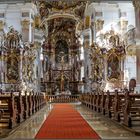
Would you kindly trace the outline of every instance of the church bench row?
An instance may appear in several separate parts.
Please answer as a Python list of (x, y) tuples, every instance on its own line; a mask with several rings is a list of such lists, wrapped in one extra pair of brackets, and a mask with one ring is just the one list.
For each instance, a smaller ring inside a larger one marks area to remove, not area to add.
[(4, 95), (0, 95), (0, 122), (1, 126), (3, 126), (10, 129), (16, 126), (21, 122), (25, 120), (40, 109), (44, 106), (46, 102), (43, 95), (38, 93), (39, 94), (30, 93), (28, 96), (25, 92), (25, 95), (21, 95), (21, 93), (16, 93), (12, 92), (14, 93), (5, 93)]
[(83, 94), (81, 97), (81, 102), (86, 106), (98, 112), (103, 114), (103, 115), (107, 116), (112, 119), (123, 124), (128, 127), (130, 127), (136, 130), (138, 130), (140, 127), (140, 94), (137, 94), (129, 93), (127, 89), (125, 92), (118, 92), (117, 90), (113, 93), (114, 92), (110, 93), (108, 90), (106, 93), (101, 91), (90, 94)]

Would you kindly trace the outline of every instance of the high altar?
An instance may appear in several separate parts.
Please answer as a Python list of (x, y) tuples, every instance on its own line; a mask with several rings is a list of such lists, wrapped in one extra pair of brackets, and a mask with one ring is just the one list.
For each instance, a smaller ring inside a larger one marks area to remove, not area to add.
[[(78, 93), (78, 84), (80, 80), (80, 59), (79, 61), (80, 50), (79, 48), (81, 47), (79, 42), (77, 36), (75, 35), (76, 23), (74, 20), (65, 18), (55, 18), (57, 19), (53, 19), (48, 22), (49, 27), (48, 37), (50, 38), (45, 38), (44, 42), (42, 46), (43, 50), (42, 52), (44, 57), (47, 56), (49, 57), (49, 63), (48, 68), (44, 70), (45, 77), (43, 77), (42, 82), (46, 84), (48, 93), (53, 94), (57, 91), (62, 92), (69, 90), (73, 93)], [(46, 63), (44, 59), (43, 63), (44, 67)], [(58, 36), (61, 34), (61, 37)]]

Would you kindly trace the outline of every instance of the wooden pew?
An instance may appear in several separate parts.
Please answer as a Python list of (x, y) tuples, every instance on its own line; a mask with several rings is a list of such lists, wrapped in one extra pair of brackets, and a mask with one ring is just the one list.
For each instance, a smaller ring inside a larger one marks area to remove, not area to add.
[(118, 92), (116, 89), (115, 92), (110, 93), (109, 91), (105, 92), (107, 93), (101, 92), (102, 93), (96, 92), (93, 94), (83, 94), (81, 98), (83, 104), (86, 106), (91, 108), (90, 106), (92, 105), (92, 109), (95, 111), (103, 113), (103, 114), (112, 119), (113, 119), (119, 123), (123, 124), (126, 126), (131, 127), (136, 134), (140, 134), (140, 94), (129, 93), (129, 92), (127, 89), (124, 94), (124, 92)]
[(115, 95), (109, 93), (111, 92), (107, 91), (106, 93), (105, 107), (105, 115), (107, 115), (110, 119), (112, 117), (113, 111), (113, 96)]
[(96, 93), (97, 96), (95, 106), (97, 112), (100, 112), (101, 110), (101, 93), (100, 92), (102, 91), (97, 91), (97, 95)]
[(41, 109), (45, 104), (46, 106), (46, 100), (44, 95), (42, 94), (44, 93), (41, 93), (40, 98), (40, 105)]
[(94, 92), (93, 97), (93, 110), (96, 111), (96, 103), (97, 97), (96, 92)]
[(32, 98), (32, 94), (31, 91), (27, 97), (28, 102), (29, 104), (28, 103), (29, 107), (29, 111), (28, 114), (30, 117), (33, 113), (32, 112), (33, 105)]
[(0, 119), (0, 123), (4, 124), (2, 125), (8, 128), (12, 128), (16, 126), (17, 124), (17, 117), (18, 119), (17, 112), (17, 104), (16, 99), (13, 93), (8, 94), (7, 92), (7, 95), (0, 95), (0, 101), (4, 103), (1, 103), (0, 108), (1, 111), (2, 109), (2, 115)]
[(123, 119), (123, 124), (129, 127), (136, 128), (137, 125), (140, 126), (140, 94), (130, 94), (128, 90), (126, 90), (125, 95), (125, 102), (123, 110), (124, 120)]
[(103, 115), (105, 115), (105, 106), (106, 96), (104, 92), (102, 90), (101, 95), (101, 99), (100, 110)]
[(39, 102), (38, 98), (39, 96), (37, 92), (34, 96), (35, 106), (35, 111), (36, 113), (39, 109)]
[(35, 93), (33, 92), (31, 96), (32, 102), (32, 114), (36, 113), (35, 112), (36, 103), (35, 100)]
[(22, 121), (26, 119), (34, 113), (43, 107), (46, 103), (45, 98), (44, 100), (44, 95), (41, 93), (36, 93), (38, 94), (30, 93), (28, 96), (26, 91), (25, 94), (26, 95), (21, 95), (21, 92), (12, 92), (10, 93), (5, 93), (4, 95), (0, 95), (0, 123), (4, 125), (0, 125), (2, 126), (7, 129), (7, 128), (11, 129), (19, 125)]
[(87, 93), (86, 100), (86, 105), (89, 109), (90, 107), (91, 104), (90, 103), (91, 94), (89, 93)]
[(124, 93), (120, 92), (120, 94), (117, 89), (116, 91), (115, 89), (114, 96), (113, 110), (114, 114), (113, 119), (119, 122), (123, 119), (123, 113), (121, 112), (123, 112), (124, 98), (124, 96), (125, 98)]
[(93, 101), (94, 97), (92, 92), (91, 94), (90, 101), (90, 109), (93, 109)]
[(84, 98), (84, 103), (87, 108), (88, 105), (88, 93), (85, 93)]
[(17, 101), (17, 123), (19, 123), (23, 121), (24, 119), (24, 108), (23, 99), (21, 93), (21, 92), (18, 93), (19, 95), (15, 97), (17, 99), (16, 103)]
[(29, 104), (28, 99), (27, 92), (25, 92), (25, 96), (22, 96), (23, 100), (24, 111), (23, 114), (23, 118), (26, 119), (29, 117)]
[(85, 105), (85, 95), (83, 93), (80, 97), (80, 100), (83, 105)]

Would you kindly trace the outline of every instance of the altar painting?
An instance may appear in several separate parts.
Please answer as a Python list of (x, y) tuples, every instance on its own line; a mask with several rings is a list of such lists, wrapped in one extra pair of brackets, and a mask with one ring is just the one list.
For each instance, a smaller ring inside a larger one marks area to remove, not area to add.
[(119, 79), (120, 75), (120, 67), (119, 60), (117, 56), (118, 55), (112, 54), (108, 57), (107, 63), (108, 65), (107, 70), (107, 74), (108, 80), (117, 79), (115, 80)]

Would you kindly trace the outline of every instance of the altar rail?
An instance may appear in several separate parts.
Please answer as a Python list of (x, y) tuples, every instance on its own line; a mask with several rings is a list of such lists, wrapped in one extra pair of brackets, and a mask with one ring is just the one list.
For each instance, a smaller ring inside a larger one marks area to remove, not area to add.
[(70, 103), (79, 102), (79, 95), (48, 95), (46, 96), (47, 102), (52, 103)]

